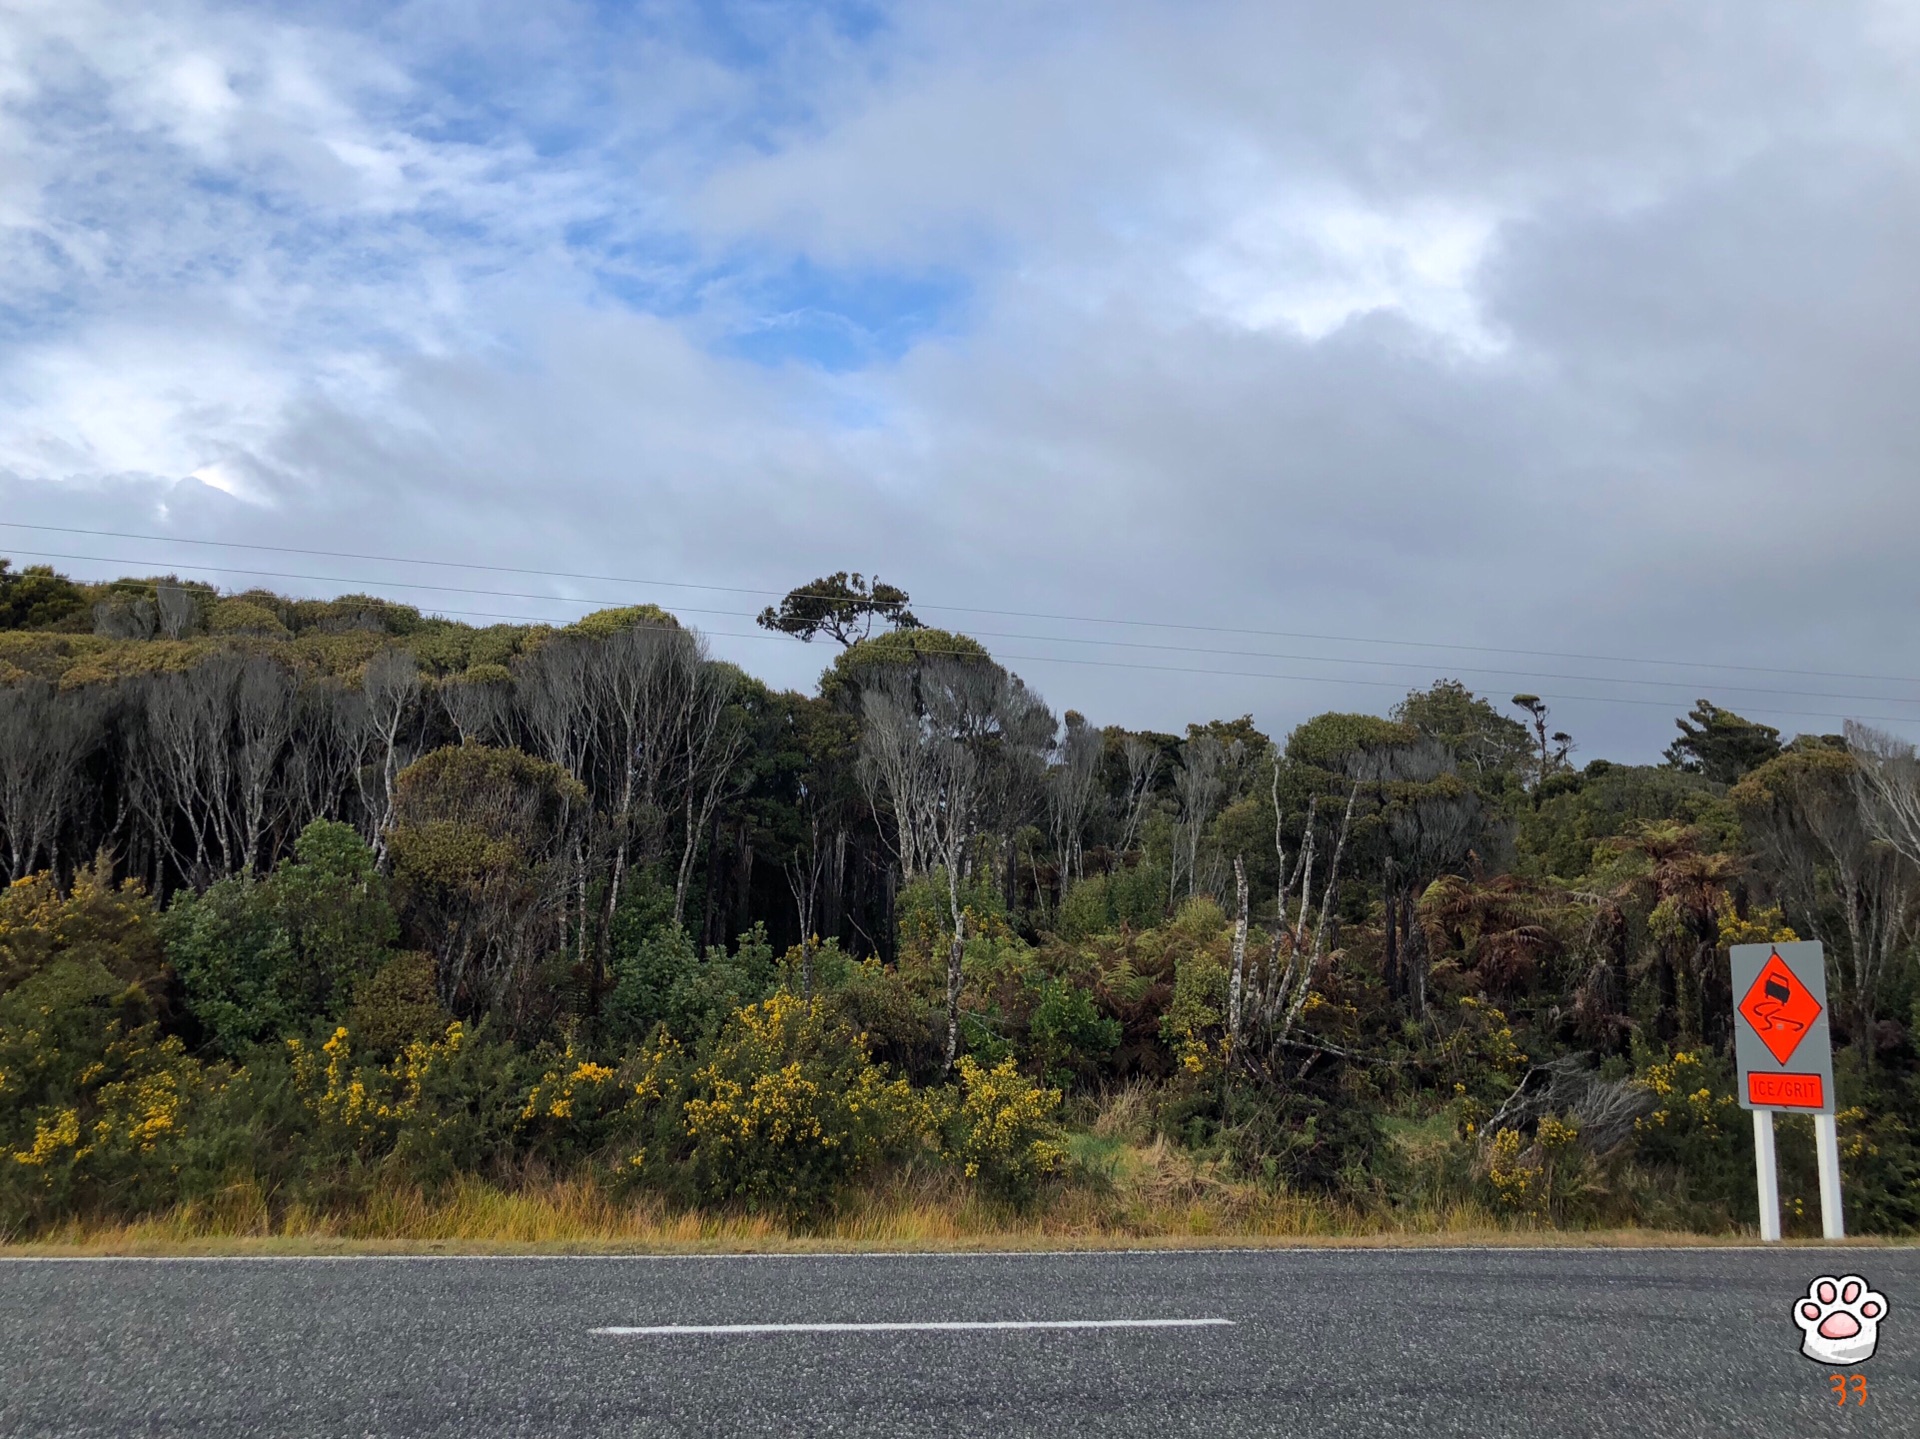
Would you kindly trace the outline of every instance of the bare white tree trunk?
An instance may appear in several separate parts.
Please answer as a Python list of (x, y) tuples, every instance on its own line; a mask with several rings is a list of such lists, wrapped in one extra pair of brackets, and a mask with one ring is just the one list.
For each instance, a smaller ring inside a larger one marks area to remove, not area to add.
[(1047, 799), (1052, 825), (1056, 859), (1059, 870), (1057, 888), (1059, 899), (1064, 900), (1070, 880), (1084, 877), (1083, 845), (1086, 816), (1091, 804), (1103, 741), (1100, 732), (1088, 724), (1080, 714), (1069, 710), (1065, 722), (1065, 735), (1059, 747), (1060, 762), (1047, 772)]
[(292, 801), (283, 779), (283, 761), (293, 738), (295, 711), (295, 683), (291, 673), (270, 659), (254, 658), (245, 661), (233, 690), (235, 760), (239, 825), (238, 843), (240, 870), (255, 874), (272, 857), (264, 853), (268, 835)]
[(1232, 950), (1232, 963), (1229, 984), (1229, 1054), (1237, 1057), (1242, 1026), (1242, 1010), (1246, 952), (1249, 927), (1249, 892), (1243, 857), (1236, 854), (1233, 864), (1237, 899), (1237, 911)]
[(950, 921), (952, 926), (948, 960), (945, 1013), (946, 1029), (943, 1072), (950, 1072), (956, 1059), (959, 1034), (959, 1008), (963, 985), (963, 965), (966, 940), (965, 925), (966, 911), (960, 900), (960, 870), (958, 864), (950, 864), (947, 871)]
[(1128, 771), (1128, 794), (1120, 848), (1123, 853), (1133, 849), (1151, 803), (1162, 757), (1158, 747), (1137, 735), (1128, 735), (1123, 743), (1123, 752)]
[(949, 1068), (957, 1054), (966, 928), (962, 891), (969, 879), (975, 841), (990, 800), (997, 797), (1003, 823), (1027, 785), (1023, 776), (1054, 729), (1052, 718), (1034, 695), (997, 665), (942, 661), (878, 673), (868, 680), (863, 696), (861, 781), (877, 800), (883, 793), (895, 823), (902, 873), (910, 879), (927, 868), (945, 867), (950, 938), (948, 958), (946, 1060)]
[(1326, 887), (1316, 916), (1311, 963), (1317, 964), (1321, 957), (1328, 911), (1336, 898), (1340, 866), (1360, 785), (1356, 782), (1351, 789), (1330, 863)]
[(699, 836), (705, 832), (714, 812), (732, 783), (747, 737), (740, 728), (727, 722), (727, 708), (733, 696), (732, 672), (711, 664), (703, 664), (698, 671), (682, 734), (681, 762), (677, 778), (685, 787), (685, 836), (676, 884), (673, 917), (675, 925), (683, 923), (685, 903)]
[(402, 733), (421, 689), (418, 666), (411, 652), (389, 648), (378, 651), (366, 664), (362, 684), (367, 717), (379, 763), (379, 788), (369, 809), (373, 833), (368, 837), (381, 870), (387, 867), (387, 837), (394, 821), (394, 784), (402, 764)]
[(1198, 868), (1200, 847), (1208, 824), (1224, 792), (1225, 785), (1220, 773), (1225, 757), (1224, 746), (1210, 736), (1204, 735), (1182, 746), (1182, 765), (1174, 774), (1175, 787), (1182, 803), (1182, 819), (1175, 846), (1181, 862), (1174, 865), (1174, 884), (1183, 867), (1187, 879), (1189, 897), (1198, 892)]

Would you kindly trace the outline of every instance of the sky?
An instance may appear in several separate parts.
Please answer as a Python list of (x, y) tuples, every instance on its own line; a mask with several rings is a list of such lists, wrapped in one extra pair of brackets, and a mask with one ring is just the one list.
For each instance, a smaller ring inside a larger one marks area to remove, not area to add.
[(1697, 4), (1257, 0), (789, 4), (5, 0), (0, 6), (0, 553), (87, 577), (159, 571), (309, 595), (368, 589), (462, 619), (568, 619), (603, 604), (661, 602), (770, 683), (807, 689), (832, 651), (755, 630), (751, 616), (789, 587), (846, 568), (907, 587), (923, 620), (977, 635), (1061, 711), (1158, 730), (1248, 713), (1274, 735), (1325, 709), (1380, 711), (1444, 675), (1495, 698), (1541, 693), (1583, 758), (1654, 759), (1698, 696), (1792, 731), (1834, 732), (1851, 715), (1920, 739), (1920, 7), (1907, 0), (1697, 0)]

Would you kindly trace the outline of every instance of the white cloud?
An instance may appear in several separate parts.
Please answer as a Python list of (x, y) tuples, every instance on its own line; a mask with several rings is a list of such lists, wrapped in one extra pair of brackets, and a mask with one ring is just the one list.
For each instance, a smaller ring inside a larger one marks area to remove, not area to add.
[(1476, 274), (1498, 231), (1493, 216), (1463, 212), (1448, 204), (1412, 204), (1390, 214), (1343, 197), (1318, 197), (1265, 204), (1229, 223), (1219, 238), (1203, 246), (1188, 260), (1188, 270), (1218, 315), (1254, 331), (1282, 325), (1309, 340), (1320, 340), (1359, 316), (1395, 313), (1471, 356), (1498, 352), (1503, 341), (1488, 328), (1475, 293)]
[[(1920, 241), (1920, 192), (1907, 157), (1920, 105), (1913, 46), (1888, 39), (1888, 8), (1775, 3), (1510, 8), (1501, 21), (1426, 3), (902, 6), (867, 40), (833, 34), (816, 15), (766, 40), (754, 64), (697, 49), (664, 5), (626, 29), (591, 30), (583, 10), (410, 6), (349, 24), (194, 4), (16, 3), (0, 21), (0, 306), (0, 469), (8, 512), (77, 522), (159, 506), (179, 532), (394, 551), (751, 586), (876, 565), (930, 598), (1054, 613), (1152, 614), (1265, 628), (1838, 667), (1920, 667), (1895, 617), (1911, 610), (1901, 536), (1920, 520), (1903, 399), (1920, 379), (1909, 256)], [(760, 278), (804, 261), (852, 273), (953, 272), (969, 291), (963, 319), (850, 376), (716, 354)], [(1330, 702), (1379, 708), (1391, 689), (1302, 687), (1026, 664), (1055, 701), (1155, 725), (1250, 707), (1275, 726)], [(753, 668), (805, 683), (826, 657), (753, 639), (725, 642)], [(1645, 749), (1667, 710), (1587, 712)], [(1065, 626), (948, 614), (978, 629)]]

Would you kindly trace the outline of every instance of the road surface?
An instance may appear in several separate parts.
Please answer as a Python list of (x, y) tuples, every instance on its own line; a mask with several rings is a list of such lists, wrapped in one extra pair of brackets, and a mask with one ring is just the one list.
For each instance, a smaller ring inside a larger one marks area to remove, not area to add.
[[(1920, 1432), (1920, 1250), (1793, 1251), (1239, 1251), (961, 1256), (416, 1258), (0, 1262), (0, 1435), (666, 1436), (671, 1435), (1002, 1436), (1463, 1435), (1913, 1435)], [(1800, 1357), (1790, 1306), (1818, 1273), (1863, 1273), (1890, 1303), (1862, 1404), (1837, 1407), (1827, 1368)]]

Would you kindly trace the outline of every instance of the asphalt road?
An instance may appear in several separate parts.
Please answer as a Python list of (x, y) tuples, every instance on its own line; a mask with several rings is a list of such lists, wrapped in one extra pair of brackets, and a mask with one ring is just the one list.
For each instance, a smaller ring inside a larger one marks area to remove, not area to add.
[[(1920, 1432), (1920, 1251), (1321, 1251), (1045, 1255), (678, 1258), (480, 1258), (0, 1262), (0, 1435), (1046, 1435), (1474, 1435), (1913, 1435)], [(1815, 1274), (1862, 1272), (1890, 1301), (1864, 1403), (1837, 1407), (1826, 1368), (1801, 1357), (1789, 1309)], [(665, 1326), (1229, 1319), (1232, 1323), (1163, 1327), (798, 1330), (617, 1334), (595, 1330)]]

